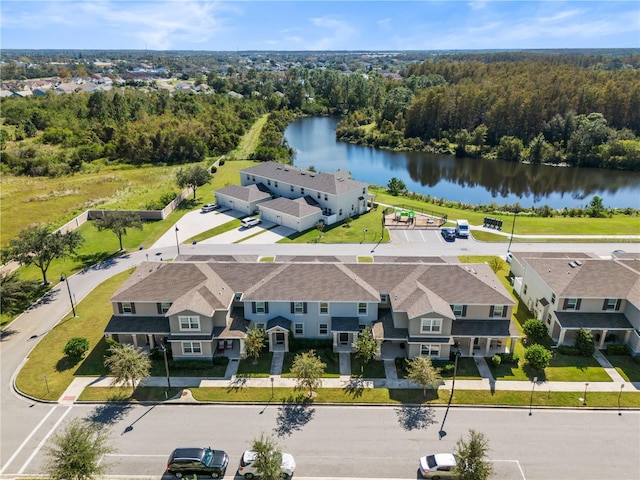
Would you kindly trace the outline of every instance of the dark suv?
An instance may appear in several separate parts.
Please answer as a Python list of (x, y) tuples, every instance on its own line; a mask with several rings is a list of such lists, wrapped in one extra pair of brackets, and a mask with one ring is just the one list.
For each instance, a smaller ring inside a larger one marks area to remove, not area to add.
[(169, 458), (167, 465), (167, 471), (180, 478), (185, 474), (191, 473), (208, 475), (214, 478), (221, 478), (225, 475), (229, 460), (227, 453), (221, 450), (213, 450), (210, 448), (189, 447), (191, 448), (178, 448), (173, 451)]

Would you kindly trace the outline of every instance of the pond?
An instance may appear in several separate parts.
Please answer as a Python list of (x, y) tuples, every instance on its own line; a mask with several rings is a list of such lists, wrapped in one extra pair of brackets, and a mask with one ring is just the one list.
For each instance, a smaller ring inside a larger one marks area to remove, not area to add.
[(310, 117), (299, 119), (288, 126), (284, 133), (287, 141), (296, 151), (294, 165), (303, 169), (312, 166), (318, 171), (332, 172), (339, 169), (349, 171), (356, 180), (385, 187), (392, 176), (402, 180), (410, 191), (448, 200), (474, 204), (513, 204), (517, 202), (526, 207), (547, 205), (556, 209), (567, 207), (581, 207), (587, 205), (595, 194), (602, 197), (606, 207), (623, 208), (627, 207), (640, 208), (640, 172), (631, 172), (594, 169), (557, 167), (544, 165), (530, 165), (494, 160), (471, 158), (458, 158), (448, 155), (439, 155), (420, 152), (395, 152), (336, 141), (335, 128), (340, 119), (328, 117)]

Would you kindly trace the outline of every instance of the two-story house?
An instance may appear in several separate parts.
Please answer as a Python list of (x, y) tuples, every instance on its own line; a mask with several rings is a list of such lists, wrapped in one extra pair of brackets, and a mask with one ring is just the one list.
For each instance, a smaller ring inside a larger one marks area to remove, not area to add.
[(248, 327), (256, 326), (264, 330), (270, 350), (289, 351), (289, 337), (328, 340), (336, 351), (350, 351), (361, 329), (371, 327), (381, 346), (380, 353), (402, 351), (410, 358), (421, 355), (447, 359), (453, 347), (459, 349), (463, 355), (488, 355), (512, 350), (518, 335), (511, 319), (514, 301), (486, 264), (448, 264), (436, 258), (432, 263), (419, 263), (409, 260), (376, 258), (376, 263), (319, 262), (308, 259), (272, 263), (199, 260), (196, 256), (187, 261), (167, 263), (144, 262), (111, 298), (114, 313), (104, 333), (120, 342), (151, 348), (159, 343), (170, 342), (174, 358), (210, 358), (222, 348), (241, 355), (245, 353), (244, 340)]
[(634, 355), (640, 354), (640, 259), (603, 259), (581, 254), (558, 254), (555, 259), (553, 254), (514, 254), (512, 262), (515, 289), (534, 317), (543, 321), (546, 325), (550, 335), (558, 344), (573, 344), (577, 331), (582, 328), (590, 331), (594, 336), (597, 348), (602, 349), (606, 343), (625, 343)]
[(368, 192), (368, 184), (353, 180), (349, 173), (341, 171), (333, 173), (317, 173), (274, 162), (264, 162), (240, 171), (240, 186), (231, 186), (216, 190), (216, 201), (221, 205), (250, 214), (259, 211), (261, 216), (265, 220), (300, 231), (311, 228), (320, 221), (326, 224), (332, 224), (347, 218), (366, 213), (373, 198)]

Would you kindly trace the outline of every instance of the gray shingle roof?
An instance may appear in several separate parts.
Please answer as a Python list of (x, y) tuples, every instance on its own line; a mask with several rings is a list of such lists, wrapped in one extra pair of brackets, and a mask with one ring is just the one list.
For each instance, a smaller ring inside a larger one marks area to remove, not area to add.
[(167, 317), (135, 316), (123, 316), (113, 315), (109, 321), (104, 331), (106, 334), (147, 334), (166, 335), (170, 333), (169, 319)]
[(563, 328), (580, 329), (578, 328), (593, 329), (622, 329), (633, 330), (633, 327), (623, 313), (590, 313), (568, 312), (556, 312), (556, 316), (560, 324)]
[(256, 185), (241, 186), (237, 185), (230, 185), (222, 188), (215, 191), (215, 194), (222, 194), (242, 201), (249, 202), (260, 200), (269, 199), (271, 198), (271, 193), (261, 184)]
[(356, 317), (331, 317), (331, 332), (359, 332), (359, 319)]
[(493, 337), (515, 337), (519, 336), (515, 327), (509, 319), (473, 320), (461, 320), (459, 319), (452, 322), (451, 335), (456, 336)]
[(287, 215), (297, 218), (302, 218), (323, 212), (322, 210), (316, 206), (311, 205), (306, 201), (304, 197), (293, 200), (282, 197), (260, 203), (259, 208), (272, 210)]
[(334, 173), (318, 173), (300, 169), (295, 167), (274, 162), (264, 162), (257, 165), (241, 170), (240, 174), (243, 175), (249, 174), (271, 179), (290, 184), (334, 195), (339, 195), (350, 191), (361, 190), (368, 187), (368, 184), (353, 180), (348, 172), (338, 171)]

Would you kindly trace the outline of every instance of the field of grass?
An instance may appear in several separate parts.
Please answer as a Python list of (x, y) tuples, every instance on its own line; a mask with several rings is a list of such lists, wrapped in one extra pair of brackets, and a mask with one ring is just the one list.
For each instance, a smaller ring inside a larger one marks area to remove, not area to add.
[(626, 381), (631, 382), (640, 382), (640, 364), (635, 362), (631, 356), (625, 355), (606, 355), (609, 361)]
[(238, 147), (228, 155), (228, 159), (247, 159), (257, 146), (262, 129), (268, 118), (269, 114), (265, 114), (254, 123), (251, 128), (243, 137)]

